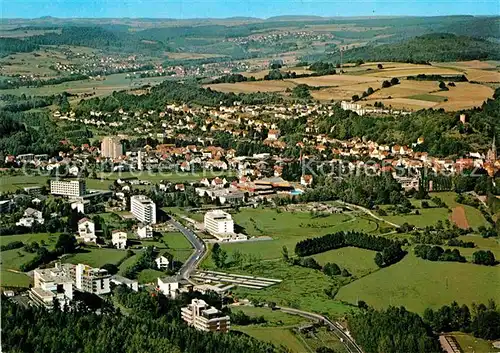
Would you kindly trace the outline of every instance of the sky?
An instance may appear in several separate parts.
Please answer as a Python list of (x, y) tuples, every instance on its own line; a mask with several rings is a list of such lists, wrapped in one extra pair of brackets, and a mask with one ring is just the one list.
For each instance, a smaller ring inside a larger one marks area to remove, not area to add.
[(84, 17), (89, 18), (101, 17), (166, 18), (222, 18), (240, 16), (265, 18), (273, 16), (288, 15), (351, 16), (368, 16), (399, 15), (427, 16), (467, 14), (472, 15), (500, 15), (500, 0), (438, 0), (434, 1), (422, 0), (350, 0), (337, 1), (309, 0), (150, 0), (0, 0), (1, 11), (0, 18), (35, 18), (43, 16), (50, 16), (64, 18)]

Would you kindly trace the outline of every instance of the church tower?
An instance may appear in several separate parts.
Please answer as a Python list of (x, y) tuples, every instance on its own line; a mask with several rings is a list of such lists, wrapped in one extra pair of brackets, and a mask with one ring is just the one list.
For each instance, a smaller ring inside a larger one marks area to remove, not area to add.
[(497, 157), (497, 153), (495, 140), (495, 136), (493, 136), (492, 144), (490, 149), (487, 153), (487, 160), (491, 162), (492, 162), (496, 161)]

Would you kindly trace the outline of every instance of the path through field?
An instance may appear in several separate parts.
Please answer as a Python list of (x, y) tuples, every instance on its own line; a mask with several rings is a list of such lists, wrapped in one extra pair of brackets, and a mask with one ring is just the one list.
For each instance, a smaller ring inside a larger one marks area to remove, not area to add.
[(469, 228), (469, 224), (466, 216), (464, 207), (462, 206), (458, 206), (452, 209), (451, 220), (460, 228), (465, 229)]

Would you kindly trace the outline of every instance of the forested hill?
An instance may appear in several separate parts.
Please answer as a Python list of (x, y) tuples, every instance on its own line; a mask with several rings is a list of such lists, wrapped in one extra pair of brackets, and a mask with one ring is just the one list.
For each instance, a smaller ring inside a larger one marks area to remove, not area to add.
[(17, 52), (29, 52), (38, 49), (40, 45), (68, 45), (81, 46), (99, 49), (116, 50), (133, 53), (137, 51), (143, 52), (160, 51), (169, 49), (161, 41), (146, 41), (139, 37), (122, 30), (113, 30), (100, 27), (63, 27), (60, 33), (48, 33), (23, 39), (11, 38), (0, 38), (0, 55), (6, 55)]
[(500, 44), (483, 39), (464, 36), (459, 36), (448, 33), (434, 33), (417, 37), (398, 43), (375, 46), (369, 46), (351, 49), (345, 52), (344, 56), (346, 60), (351, 61), (363, 60), (378, 61), (418, 62), (441, 61), (491, 60), (500, 60)]

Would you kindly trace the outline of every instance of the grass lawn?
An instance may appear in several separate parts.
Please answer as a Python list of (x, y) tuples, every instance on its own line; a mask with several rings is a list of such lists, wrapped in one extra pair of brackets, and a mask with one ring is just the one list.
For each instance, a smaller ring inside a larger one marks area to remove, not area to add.
[(283, 326), (300, 325), (308, 322), (308, 320), (301, 316), (288, 314), (279, 310), (272, 310), (269, 308), (264, 307), (242, 306), (232, 306), (231, 309), (232, 312), (237, 312), (241, 311), (251, 317), (258, 317), (263, 316), (267, 322), (262, 326)]
[(131, 266), (137, 261), (138, 256), (137, 252), (136, 254), (126, 259), (120, 264), (119, 268), (119, 272), (122, 276), (124, 274), (125, 270)]
[(374, 251), (351, 247), (346, 247), (344, 248), (332, 250), (311, 256), (316, 259), (322, 266), (328, 262), (335, 263), (342, 268), (347, 268), (349, 272), (359, 278), (372, 272), (378, 269), (378, 266), (375, 264), (374, 259), (376, 252)]
[[(360, 217), (354, 218), (348, 215), (340, 214), (334, 214), (324, 217), (313, 218), (309, 213), (301, 212), (278, 212), (272, 209), (259, 208), (255, 209), (246, 208), (233, 215), (234, 222), (250, 236), (269, 236), (273, 240), (264, 240), (221, 244), (222, 248), (230, 252), (237, 250), (246, 255), (251, 255), (259, 259), (267, 260), (280, 258), (283, 246), (287, 247), (290, 254), (293, 254), (296, 243), (304, 239), (319, 236), (338, 231), (356, 230), (368, 232), (374, 232), (379, 229), (379, 224), (370, 218)], [(209, 255), (204, 262), (204, 266), (211, 266)]]
[(16, 273), (2, 269), (0, 272), (0, 287), (29, 287), (30, 284), (34, 284), (32, 278), (27, 275), (23, 273)]
[(410, 248), (410, 253), (400, 262), (387, 268), (382, 269), (342, 287), (335, 298), (351, 303), (355, 303), (359, 300), (363, 300), (376, 308), (384, 308), (390, 305), (398, 306), (403, 305), (409, 310), (422, 314), (426, 307), (430, 307), (435, 309), (456, 300), (459, 304), (485, 303), (491, 298), (500, 302), (500, 266), (491, 267), (475, 265), (468, 263), (442, 262), (433, 262), (417, 258)]
[(240, 273), (280, 279), (284, 280), (280, 284), (259, 290), (250, 289), (239, 287), (234, 290), (234, 295), (240, 298), (255, 299), (261, 302), (265, 302), (274, 301), (279, 305), (301, 309), (320, 313), (324, 313), (332, 317), (336, 317), (344, 314), (351, 309), (351, 307), (329, 298), (324, 292), (333, 285), (338, 284), (344, 279), (340, 278), (332, 279), (322, 273), (323, 272), (297, 266), (291, 266), (278, 259), (277, 261), (263, 261), (241, 269), (233, 268), (227, 270), (233, 273)]
[(234, 330), (243, 332), (250, 336), (262, 341), (268, 342), (278, 346), (285, 346), (290, 352), (297, 353), (306, 353), (310, 352), (299, 338), (293, 333), (291, 328), (275, 327), (264, 327), (251, 325), (249, 326), (232, 326), (230, 330)]
[(174, 257), (174, 259), (182, 262), (186, 261), (193, 251), (191, 244), (185, 237), (182, 233), (178, 232), (169, 232), (163, 234), (161, 241), (151, 240), (142, 240), (141, 242), (142, 246), (154, 246), (163, 251), (164, 248), (171, 253)]
[(116, 264), (120, 262), (126, 255), (126, 250), (122, 250), (105, 248), (93, 248), (89, 249), (85, 249), (89, 252), (82, 252), (70, 255), (64, 258), (63, 262), (75, 264), (81, 263), (89, 265), (93, 267), (101, 267), (105, 264), (109, 263)]
[(139, 282), (139, 283), (143, 284), (152, 282), (156, 283), (158, 277), (162, 277), (167, 275), (163, 272), (151, 269), (146, 269), (140, 272), (139, 273), (137, 278)]
[(451, 209), (460, 205), (464, 208), (469, 226), (476, 229), (480, 226), (489, 226), (489, 224), (479, 210), (471, 206), (465, 205), (460, 204), (455, 201), (456, 193), (452, 192), (441, 192), (437, 193), (430, 193), (431, 197), (436, 196), (442, 199)]
[(10, 192), (14, 192), (19, 189), (23, 189), (24, 187), (37, 186), (41, 186), (46, 185), (46, 183), (49, 178), (45, 176), (16, 175), (12, 176), (8, 175), (2, 175), (0, 178), (0, 193)]
[[(394, 223), (399, 224), (408, 223), (420, 228), (436, 225), (436, 223), (440, 220), (443, 222), (449, 218), (449, 211), (445, 208), (432, 208), (424, 209), (417, 207), (420, 214), (419, 215), (413, 214), (403, 214), (383, 216), (384, 219)], [(390, 211), (387, 212), (390, 214)]]
[(453, 334), (462, 349), (463, 353), (484, 353), (495, 352), (495, 350), (490, 342), (461, 332), (458, 332)]
[(40, 244), (42, 240), (46, 243), (46, 246), (51, 250), (55, 245), (59, 236), (59, 233), (50, 234), (48, 233), (28, 233), (30, 234), (8, 235), (4, 236), (0, 236), (0, 245), (5, 245), (15, 241), (21, 241), (26, 244), (26, 243), (37, 242)]
[(13, 287), (28, 287), (32, 283), (32, 279), (27, 275), (23, 273), (17, 273), (11, 271), (19, 271), (22, 264), (29, 261), (35, 257), (35, 254), (26, 252), (21, 249), (12, 249), (0, 253), (0, 265), (1, 269), (0, 274), (0, 286)]

